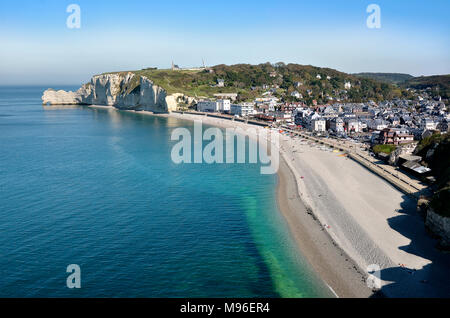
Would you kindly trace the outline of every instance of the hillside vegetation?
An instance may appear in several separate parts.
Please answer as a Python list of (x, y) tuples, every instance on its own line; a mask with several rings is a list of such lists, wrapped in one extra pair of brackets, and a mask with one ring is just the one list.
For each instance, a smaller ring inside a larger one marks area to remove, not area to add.
[(425, 89), (429, 88), (433, 94), (439, 94), (442, 98), (446, 99), (450, 99), (450, 75), (436, 75), (434, 76), (427, 76), (415, 77), (406, 81), (401, 85), (405, 88), (408, 87), (416, 89)]
[[(285, 101), (297, 100), (289, 94), (296, 90), (304, 96), (301, 100), (311, 105), (315, 99), (320, 105), (336, 98), (350, 102), (361, 102), (369, 100), (378, 101), (402, 96), (402, 90), (392, 85), (371, 79), (358, 77), (332, 69), (316, 67), (307, 65), (276, 63), (277, 64), (265, 63), (257, 65), (244, 64), (230, 65), (217, 65), (205, 70), (169, 70), (147, 69), (132, 72), (138, 75), (147, 77), (170, 93), (182, 93), (195, 97), (212, 97), (217, 93), (238, 93), (238, 101), (252, 100), (272, 88), (274, 96), (278, 97)], [(223, 79), (225, 83), (224, 87), (216, 87), (217, 79)], [(351, 82), (351, 88), (346, 90), (344, 86), (346, 82)]]
[(392, 84), (399, 84), (413, 78), (413, 76), (409, 74), (397, 73), (372, 73), (368, 72), (364, 73), (357, 73), (352, 75), (359, 77), (373, 79), (378, 81), (387, 83)]

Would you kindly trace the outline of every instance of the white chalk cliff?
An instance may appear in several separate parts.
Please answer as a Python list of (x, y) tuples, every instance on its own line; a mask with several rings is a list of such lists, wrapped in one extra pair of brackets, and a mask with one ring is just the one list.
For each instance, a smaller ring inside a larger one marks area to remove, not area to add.
[(168, 95), (163, 88), (156, 85), (149, 79), (143, 76), (138, 76), (131, 72), (126, 73), (112, 73), (93, 76), (90, 82), (84, 85), (75, 92), (59, 90), (48, 89), (43, 93), (42, 100), (44, 105), (96, 105), (113, 106), (120, 109), (137, 110), (143, 110), (157, 112), (170, 112), (177, 109), (177, 101), (187, 99), (183, 94), (176, 94)]

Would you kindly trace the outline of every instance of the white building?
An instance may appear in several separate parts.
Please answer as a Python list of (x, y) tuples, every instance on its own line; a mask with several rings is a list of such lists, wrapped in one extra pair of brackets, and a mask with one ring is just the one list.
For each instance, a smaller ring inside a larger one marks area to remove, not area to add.
[(317, 79), (321, 79), (321, 75), (319, 74), (317, 74), (316, 77)]
[(347, 120), (347, 132), (360, 132), (360, 121), (352, 118)]
[(307, 120), (308, 122), (309, 129), (313, 131), (320, 131), (318, 132), (326, 131), (326, 120), (323, 118), (317, 113), (312, 113)]
[(229, 112), (231, 109), (231, 101), (228, 99), (219, 99), (218, 101), (217, 99), (218, 106), (218, 110), (221, 112)]
[(301, 99), (302, 97), (302, 93), (301, 95), (298, 91), (294, 91), (290, 94), (293, 98), (294, 97), (298, 99)]
[(436, 128), (436, 123), (432, 120), (428, 118), (422, 118), (421, 122), (420, 123), (420, 128), (423, 130), (435, 130)]
[(254, 113), (254, 104), (252, 103), (242, 103), (240, 104), (231, 104), (230, 110), (231, 114), (236, 115), (243, 117), (245, 117), (249, 115)]
[(318, 118), (310, 121), (310, 129), (316, 131), (322, 132), (326, 131), (326, 120), (322, 118)]
[(225, 86), (224, 83), (224, 79), (217, 79), (217, 85), (215, 86), (220, 87), (224, 87)]
[(350, 82), (345, 82), (344, 87), (346, 89), (351, 89), (352, 86)]

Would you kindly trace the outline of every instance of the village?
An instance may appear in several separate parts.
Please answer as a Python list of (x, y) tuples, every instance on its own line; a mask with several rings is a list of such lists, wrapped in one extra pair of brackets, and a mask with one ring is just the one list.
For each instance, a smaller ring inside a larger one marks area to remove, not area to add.
[[(303, 96), (296, 90), (289, 95), (297, 101), (282, 102), (280, 98), (272, 94), (276, 90), (267, 86), (268, 90), (252, 102), (236, 102), (237, 94), (225, 93), (215, 94), (216, 99), (202, 99), (197, 102), (196, 111), (210, 115), (232, 116), (234, 120), (246, 121), (279, 129), (286, 132), (303, 132), (315, 137), (333, 139), (342, 142), (354, 144), (354, 147), (366, 151), (368, 155), (381, 160), (392, 166), (397, 166), (401, 169), (425, 181), (432, 182), (431, 172), (429, 168), (421, 164), (423, 159), (419, 156), (413, 154), (419, 141), (435, 134), (441, 134), (450, 132), (450, 114), (447, 106), (440, 96), (430, 88), (420, 90), (408, 89), (415, 99), (396, 99), (377, 102), (370, 100), (363, 103), (352, 103), (330, 98), (330, 102), (325, 105), (318, 105), (315, 101), (309, 106), (302, 100)], [(225, 80), (217, 79), (217, 86), (222, 87)], [(351, 82), (345, 82), (345, 89), (351, 88)], [(294, 85), (300, 86), (301, 82)], [(317, 79), (322, 75), (318, 74)]]

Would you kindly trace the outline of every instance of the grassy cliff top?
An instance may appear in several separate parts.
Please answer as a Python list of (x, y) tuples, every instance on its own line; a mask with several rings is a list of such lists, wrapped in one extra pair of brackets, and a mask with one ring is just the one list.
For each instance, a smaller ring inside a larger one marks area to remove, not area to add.
[[(149, 78), (157, 85), (163, 87), (169, 94), (176, 93), (182, 93), (194, 97), (212, 97), (217, 93), (235, 93), (239, 94), (238, 100), (252, 100), (274, 86), (279, 87), (273, 95), (290, 100), (290, 92), (299, 91), (309, 105), (314, 98), (319, 104), (328, 102), (327, 96), (340, 96), (344, 90), (349, 102), (363, 102), (369, 100), (379, 101), (399, 97), (410, 97), (405, 89), (409, 87), (419, 89), (432, 88), (434, 95), (439, 94), (445, 99), (450, 97), (450, 75), (444, 75), (421, 77), (413, 77), (409, 74), (391, 73), (367, 73), (349, 74), (328, 68), (323, 68), (307, 65), (276, 63), (277, 64), (265, 63), (256, 65), (245, 64), (227, 65), (217, 65), (206, 69), (188, 70), (154, 69), (147, 69), (131, 71), (137, 75)], [(217, 79), (224, 79), (225, 87), (217, 87)], [(346, 82), (350, 82), (352, 86), (349, 90), (344, 87)], [(126, 74), (128, 72), (113, 72)]]
[(194, 97), (204, 96), (205, 97), (213, 97), (213, 94), (218, 93), (243, 93), (246, 89), (239, 89), (236, 87), (230, 85), (225, 87), (214, 87), (217, 83), (215, 74), (207, 72), (203, 70), (177, 70), (173, 71), (169, 69), (162, 69), (160, 70), (142, 70), (133, 72), (139, 75), (144, 76), (152, 80), (155, 84), (164, 88), (169, 94), (176, 93), (182, 93)]

